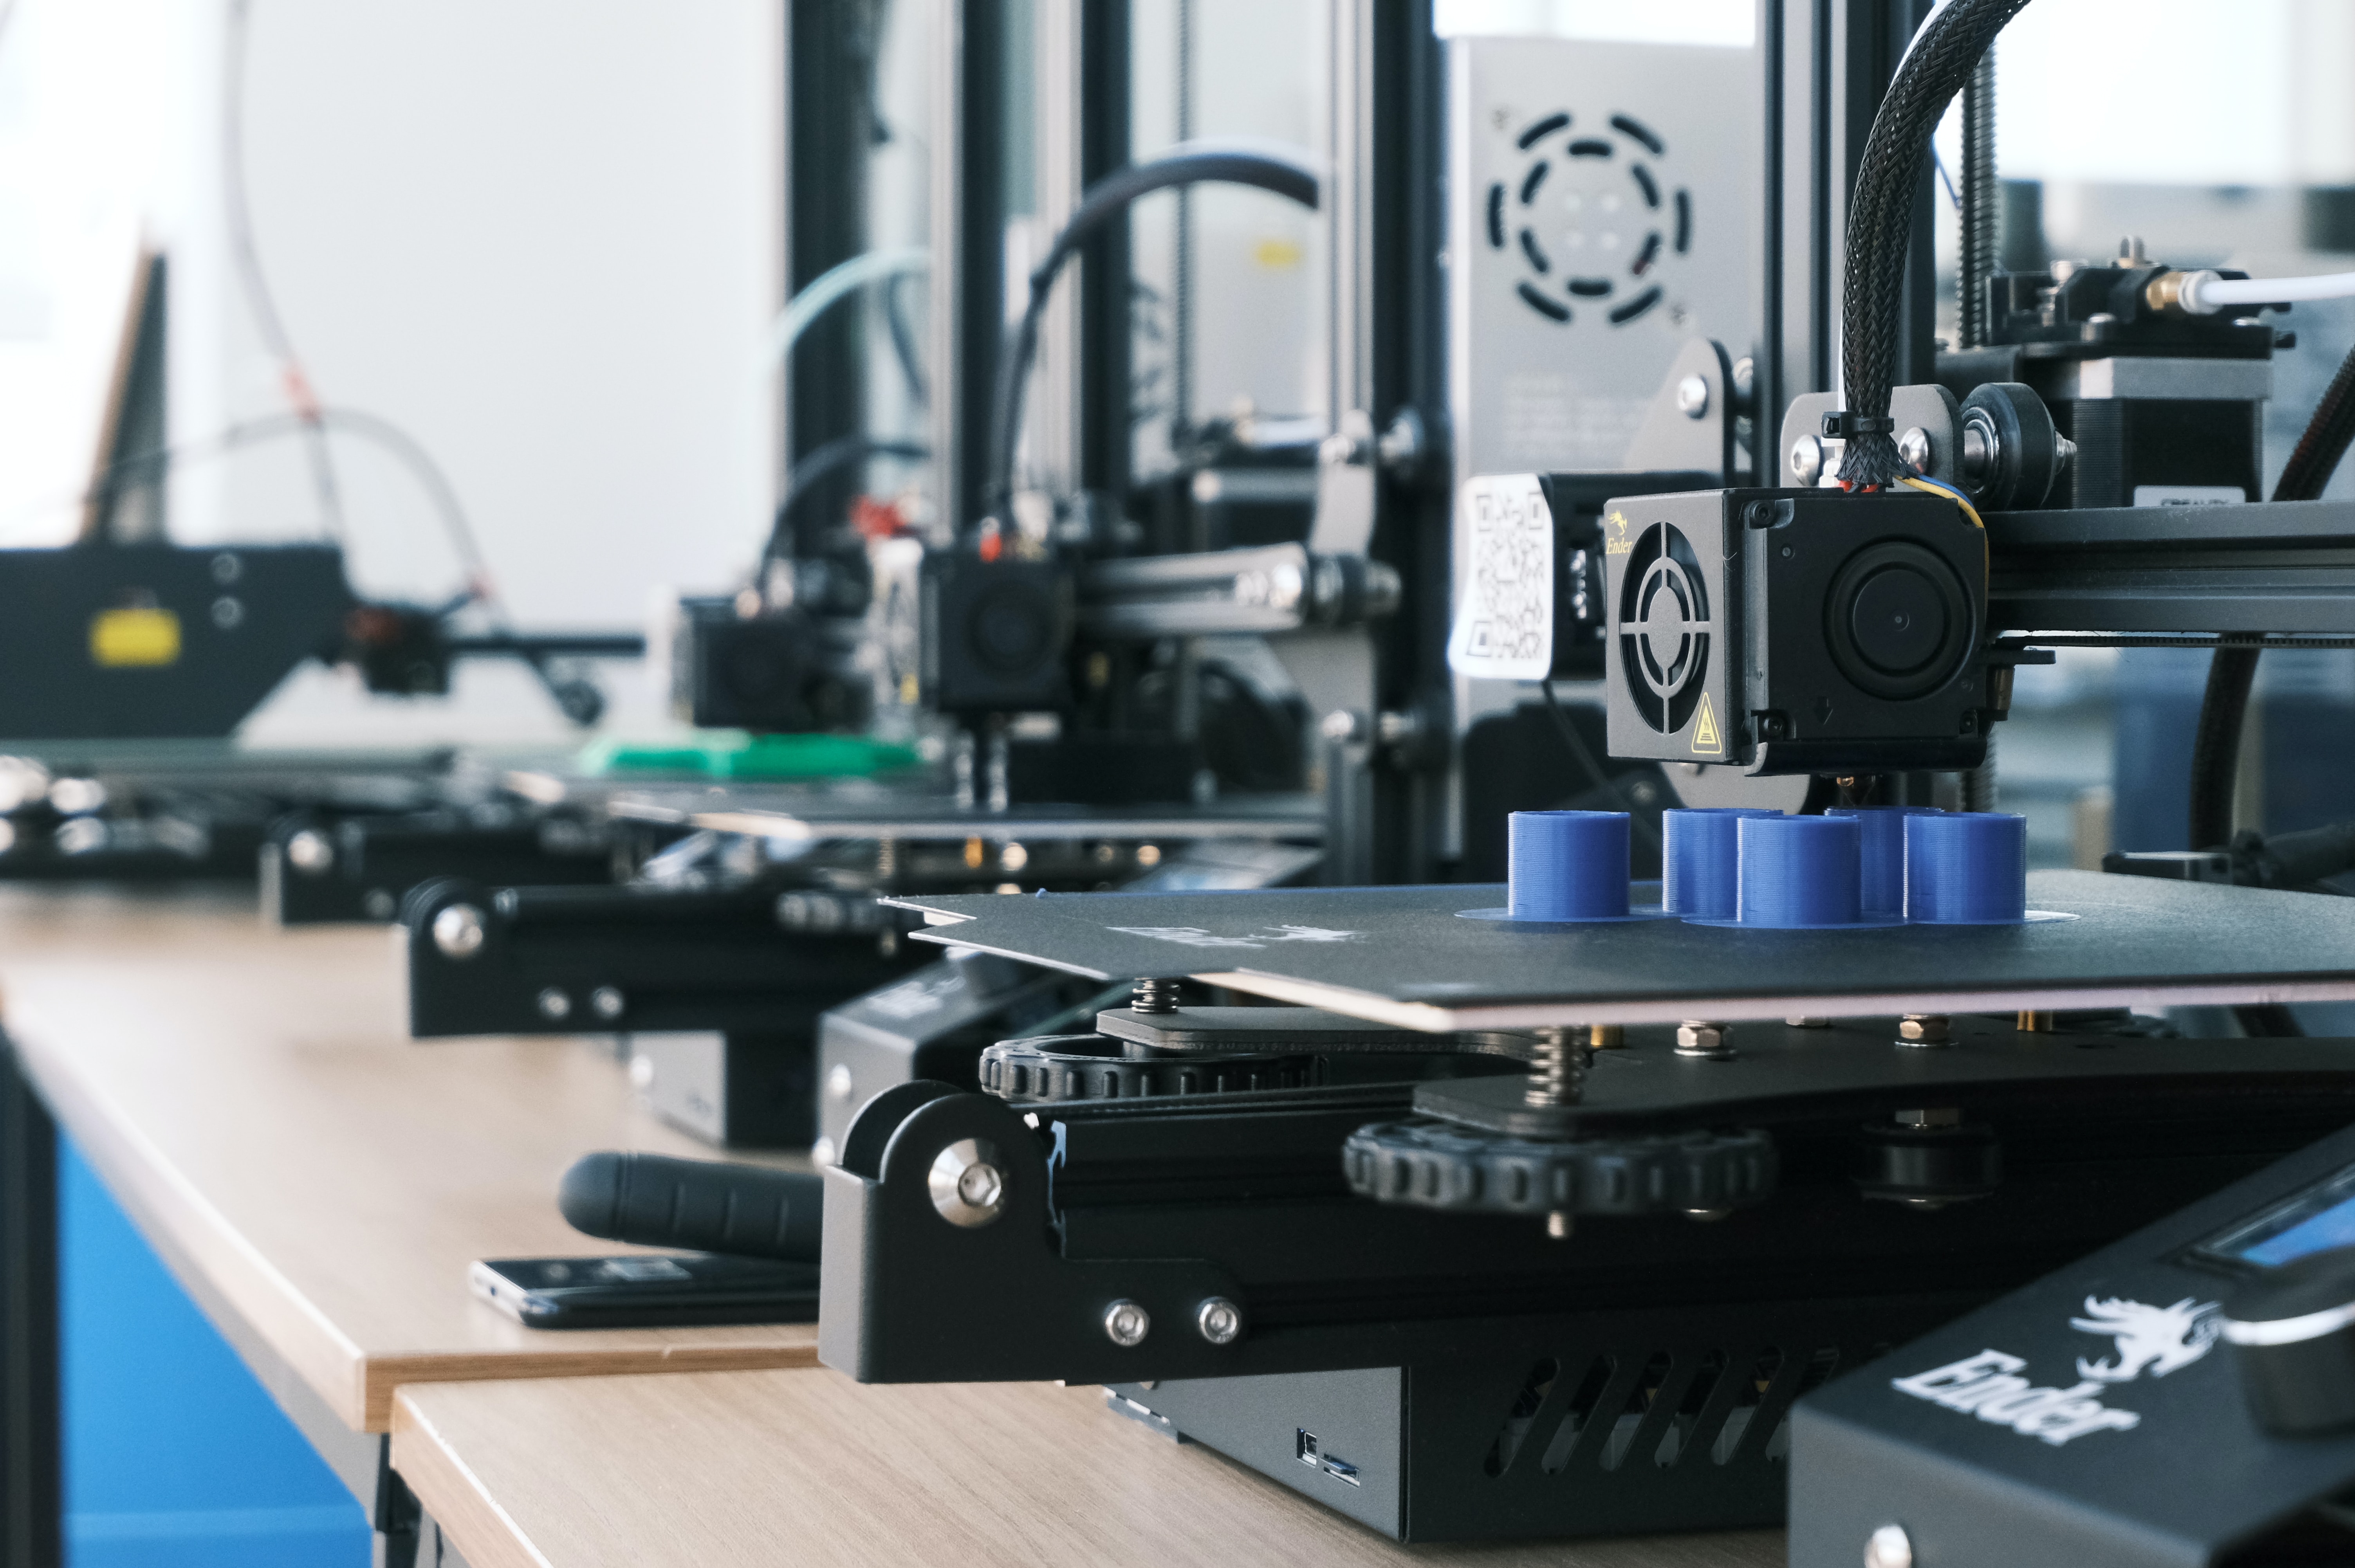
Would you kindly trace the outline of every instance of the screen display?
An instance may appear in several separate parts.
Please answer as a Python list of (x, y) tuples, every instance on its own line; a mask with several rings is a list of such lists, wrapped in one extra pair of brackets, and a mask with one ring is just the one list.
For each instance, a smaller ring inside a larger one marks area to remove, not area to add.
[(2355, 1167), (2350, 1167), (2195, 1245), (2190, 1251), (2211, 1260), (2246, 1268), (2275, 1268), (2321, 1251), (2355, 1245)]

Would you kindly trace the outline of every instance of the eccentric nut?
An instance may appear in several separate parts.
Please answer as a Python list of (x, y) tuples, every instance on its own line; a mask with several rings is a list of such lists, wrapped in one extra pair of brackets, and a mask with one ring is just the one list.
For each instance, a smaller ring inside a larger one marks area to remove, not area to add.
[(447, 959), (464, 961), (478, 953), (485, 944), (487, 932), (483, 910), (471, 905), (456, 904), (446, 907), (437, 913), (432, 924), (432, 935), (436, 948)]
[(1151, 1319), (1146, 1308), (1132, 1300), (1123, 1299), (1113, 1302), (1106, 1309), (1103, 1320), (1107, 1338), (1114, 1344), (1123, 1348), (1132, 1348), (1143, 1342), (1149, 1331)]

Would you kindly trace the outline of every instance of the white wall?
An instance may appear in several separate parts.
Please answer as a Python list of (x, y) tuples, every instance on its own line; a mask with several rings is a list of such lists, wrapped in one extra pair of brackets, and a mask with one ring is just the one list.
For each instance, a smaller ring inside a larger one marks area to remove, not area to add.
[[(464, 499), (513, 618), (524, 626), (635, 626), (657, 584), (724, 589), (751, 565), (774, 495), (774, 385), (759, 355), (781, 293), (782, 9), (772, 0), (254, 0), (246, 90), (249, 185), (262, 257), (290, 333), (323, 399), (391, 418), (429, 448)], [(224, 0), (23, 0), (0, 49), (0, 297), (45, 287), (62, 302), (93, 287), (68, 241), (110, 221), (125, 236), (143, 223), (173, 255), (172, 418), (177, 441), (285, 408), (278, 377), (228, 265), (219, 164)], [(30, 492), (88, 471), (89, 450), (59, 455), (91, 392), (88, 332), (67, 344), (53, 331), (43, 344), (0, 341), (0, 414), (57, 405), (47, 424), (0, 423), (0, 542), (23, 542)], [(435, 516), (407, 476), (376, 451), (338, 443), (354, 578), (365, 592), (427, 599), (451, 592), (462, 575)], [(173, 531), (183, 540), (308, 536), (319, 514), (298, 447), (284, 444), (184, 471), (172, 495)], [(45, 223), (28, 261), (8, 214), (63, 179), (73, 188), (30, 204)]]
[(2128, 10), (2109, 0), (2038, 0), (2007, 26), (1998, 41), (1998, 164), (2006, 176), (2052, 181), (2104, 181), (2181, 185), (2342, 185), (2355, 182), (2355, 113), (2350, 113), (2347, 75), (2355, 59), (2355, 8), (2339, 0), (2144, 0)]

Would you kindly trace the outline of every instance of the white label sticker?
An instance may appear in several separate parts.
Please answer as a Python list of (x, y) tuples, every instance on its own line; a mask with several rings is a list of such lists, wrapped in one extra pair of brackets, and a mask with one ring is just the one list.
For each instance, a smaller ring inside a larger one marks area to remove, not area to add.
[(1551, 672), (1554, 615), (1554, 524), (1535, 474), (1476, 477), (1466, 482), (1458, 500), (1467, 522), (1468, 559), (1461, 567), (1462, 597), (1451, 632), (1448, 654), (1450, 668), (1463, 675), (1523, 680), (1545, 679)]
[(2136, 506), (2190, 506), (2246, 503), (2249, 498), (2245, 491), (2236, 486), (2194, 485), (2138, 485), (2133, 491), (2132, 504)]

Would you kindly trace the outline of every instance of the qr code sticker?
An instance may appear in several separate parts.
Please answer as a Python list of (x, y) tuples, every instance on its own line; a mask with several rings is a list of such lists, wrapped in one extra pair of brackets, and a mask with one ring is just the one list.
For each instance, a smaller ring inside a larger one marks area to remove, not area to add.
[(1535, 475), (1482, 476), (1467, 482), (1462, 493), (1465, 546), (1462, 597), (1450, 637), (1449, 660), (1452, 670), (1465, 675), (1527, 680), (1546, 678), (1552, 663), (1554, 547), (1552, 520)]

